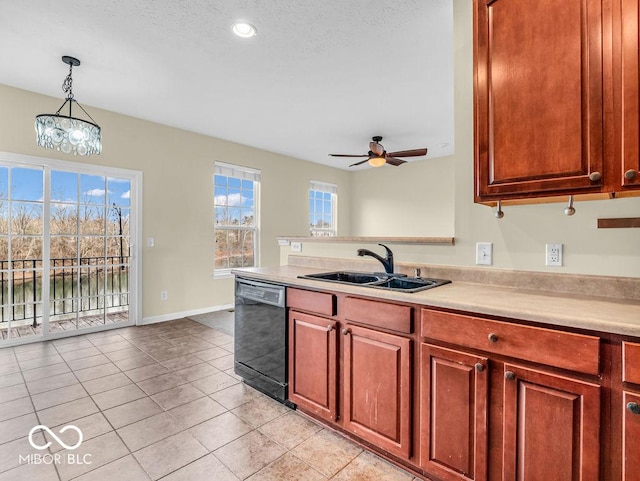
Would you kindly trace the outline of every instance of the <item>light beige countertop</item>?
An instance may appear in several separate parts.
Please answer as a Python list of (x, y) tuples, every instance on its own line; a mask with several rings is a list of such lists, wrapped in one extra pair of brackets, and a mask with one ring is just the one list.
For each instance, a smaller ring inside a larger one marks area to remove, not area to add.
[(568, 293), (556, 293), (548, 291), (466, 282), (455, 280), (450, 284), (414, 293), (399, 292), (375, 288), (298, 278), (301, 275), (330, 271), (333, 269), (288, 265), (278, 267), (233, 269), (232, 273), (241, 276), (291, 286), (295, 286), (318, 290), (339, 292), (384, 300), (395, 301), (463, 311), (473, 314), (481, 314), (535, 322), (557, 326), (563, 326), (640, 337), (640, 300), (611, 297), (599, 297)]

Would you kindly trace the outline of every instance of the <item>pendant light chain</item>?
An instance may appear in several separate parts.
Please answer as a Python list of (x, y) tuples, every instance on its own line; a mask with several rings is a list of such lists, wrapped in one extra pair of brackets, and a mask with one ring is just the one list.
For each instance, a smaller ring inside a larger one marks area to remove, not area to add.
[(72, 72), (73, 64), (69, 64), (69, 73), (65, 79), (62, 85), (62, 90), (66, 93), (68, 94), (66, 98), (69, 100), (73, 99), (74, 96), (72, 92)]

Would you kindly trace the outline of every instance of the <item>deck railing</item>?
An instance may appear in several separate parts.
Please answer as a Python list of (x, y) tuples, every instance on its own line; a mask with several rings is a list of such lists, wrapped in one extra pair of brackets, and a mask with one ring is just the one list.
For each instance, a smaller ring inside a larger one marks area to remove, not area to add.
[[(87, 312), (96, 313), (106, 308), (123, 309), (129, 305), (129, 256), (110, 256), (106, 257), (57, 258), (50, 259), (49, 279), (49, 318), (64, 318), (77, 312)], [(0, 260), (0, 322), (30, 320), (35, 328), (42, 316), (42, 282), (43, 266), (42, 259), (27, 259), (25, 260)]]

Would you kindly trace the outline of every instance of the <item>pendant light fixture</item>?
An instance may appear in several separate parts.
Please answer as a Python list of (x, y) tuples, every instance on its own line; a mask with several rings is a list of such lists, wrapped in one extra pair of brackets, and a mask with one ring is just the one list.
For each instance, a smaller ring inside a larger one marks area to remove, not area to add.
[[(36, 116), (35, 125), (38, 145), (44, 148), (85, 156), (101, 153), (102, 148), (101, 137), (101, 129), (81, 105), (75, 100), (72, 90), (72, 68), (80, 65), (80, 60), (69, 56), (63, 56), (62, 61), (69, 66), (69, 72), (62, 85), (62, 89), (67, 95), (65, 101), (55, 114), (41, 114)], [(76, 118), (72, 114), (72, 107), (74, 102), (91, 121)], [(68, 116), (60, 113), (67, 104), (69, 105)]]

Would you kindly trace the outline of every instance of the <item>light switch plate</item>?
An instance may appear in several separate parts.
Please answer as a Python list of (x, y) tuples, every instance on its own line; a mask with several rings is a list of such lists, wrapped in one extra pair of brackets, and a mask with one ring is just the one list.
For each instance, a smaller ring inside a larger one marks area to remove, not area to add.
[(492, 265), (492, 243), (478, 242), (476, 245), (476, 265)]

